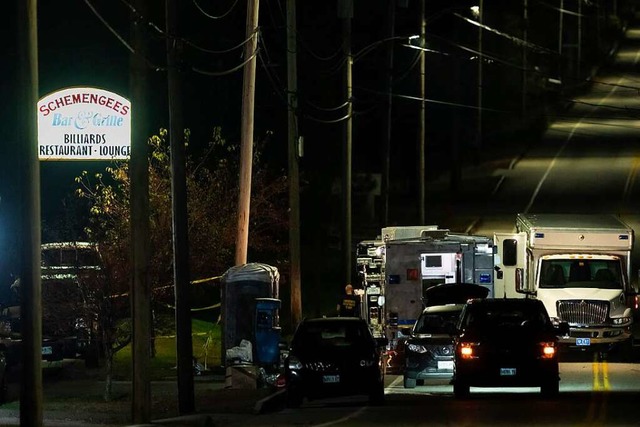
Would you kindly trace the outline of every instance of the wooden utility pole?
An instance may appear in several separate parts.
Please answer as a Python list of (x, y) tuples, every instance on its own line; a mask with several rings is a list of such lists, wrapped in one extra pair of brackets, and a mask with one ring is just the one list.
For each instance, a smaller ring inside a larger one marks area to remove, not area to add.
[[(390, 150), (392, 135), (392, 105), (393, 73), (394, 47), (394, 43), (388, 43), (387, 52), (387, 79), (386, 83), (387, 113), (384, 124), (385, 129), (384, 134), (383, 151), (382, 155), (383, 159), (381, 191), (382, 195), (381, 200), (382, 206), (380, 214), (380, 228), (384, 227), (388, 225), (389, 217), (389, 199), (390, 165)], [(389, 40), (393, 40), (395, 33), (395, 4), (396, 0), (388, 0), (388, 36)]]
[[(152, 328), (151, 321), (151, 299), (152, 295), (149, 278), (150, 229), (149, 220), (149, 193), (148, 154), (149, 122), (147, 114), (148, 84), (148, 69), (145, 59), (147, 55), (147, 48), (144, 38), (146, 29), (132, 16), (131, 31), (134, 51), (130, 57), (130, 81), (132, 112), (133, 116), (130, 165), (131, 181), (130, 205), (131, 209), (131, 238), (132, 246), (131, 253), (133, 269), (132, 276), (131, 300), (133, 327), (132, 352), (133, 375), (132, 380), (132, 419), (135, 424), (150, 423), (151, 411), (150, 364), (150, 340)], [(147, 0), (133, 0), (134, 7), (142, 16), (149, 16)]]
[[(425, 74), (426, 76), (426, 51), (420, 50), (420, 93), (421, 98), (419, 124), (420, 122), (418, 145), (418, 177), (419, 193), (418, 202), (419, 224), (425, 224), (426, 218), (426, 174), (425, 170), (426, 156), (426, 101)], [(422, 43), (426, 43), (425, 0), (421, 0), (420, 19), (420, 39)]]
[(483, 0), (479, 0), (479, 8), (478, 21), (480, 25), (478, 28), (478, 52), (477, 75), (477, 115), (476, 138), (476, 150), (480, 149), (482, 142), (482, 134), (483, 130), (482, 126), (483, 116), (482, 112), (483, 106), (483, 64), (484, 60), (483, 49), (483, 27), (484, 5)]
[(258, 32), (259, 0), (247, 0), (246, 36), (249, 41), (244, 46), (244, 58), (249, 61), (244, 65), (242, 104), (241, 148), (238, 208), (238, 221), (235, 260), (236, 265), (247, 264), (248, 236), (250, 209), (253, 151), (254, 113), (256, 63)]
[(528, 84), (527, 85), (528, 75), (528, 54), (527, 50), (528, 38), (529, 16), (528, 5), (528, 0), (523, 0), (523, 37), (524, 42), (522, 46), (522, 87), (521, 110), (521, 115), (522, 119), (526, 119), (527, 106)]
[(288, 86), (288, 164), (289, 186), (289, 240), (290, 262), (290, 295), (291, 317), (291, 327), (295, 328), (300, 322), (302, 318), (301, 281), (300, 221), (299, 168), (298, 162), (300, 154), (298, 145), (297, 108), (297, 33), (295, 0), (287, 0), (287, 64)]
[(37, 131), (38, 73), (37, 14), (37, 0), (18, 1), (18, 57), (20, 62), (19, 71), (19, 101), (17, 102), (20, 140), (15, 148), (20, 164), (16, 171), (16, 178), (21, 189), (19, 193), (19, 241), (21, 312), (22, 360), (20, 403), (20, 426), (43, 426), (42, 361), (42, 319), (40, 253), (41, 241), (40, 177), (39, 169)]
[(343, 222), (342, 231), (343, 257), (345, 277), (345, 284), (351, 283), (351, 277), (353, 266), (351, 261), (352, 231), (352, 197), (351, 193), (352, 179), (352, 126), (353, 122), (352, 85), (352, 73), (353, 57), (351, 51), (351, 20), (353, 16), (353, 4), (352, 0), (342, 0), (339, 18), (342, 18), (343, 38), (343, 53), (345, 58), (344, 77), (344, 86), (345, 96), (347, 103), (347, 117), (344, 123), (342, 166), (342, 214)]
[(178, 36), (178, 27), (179, 15), (178, 0), (166, 0), (167, 56), (169, 120), (171, 175), (174, 282), (176, 332), (176, 344), (179, 414), (193, 413), (195, 409), (193, 370), (193, 359), (190, 294), (188, 235), (188, 221), (184, 129), (181, 100), (181, 83), (179, 70), (181, 57), (181, 42)]

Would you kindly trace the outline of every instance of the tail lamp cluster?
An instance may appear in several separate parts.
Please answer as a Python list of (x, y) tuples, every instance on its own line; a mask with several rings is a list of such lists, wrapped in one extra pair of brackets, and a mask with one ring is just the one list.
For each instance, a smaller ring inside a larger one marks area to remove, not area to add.
[[(479, 357), (478, 350), (481, 344), (476, 342), (459, 342), (457, 349), (460, 358), (464, 360), (478, 359)], [(540, 342), (538, 344), (540, 351), (539, 358), (544, 359), (551, 359), (555, 357), (557, 353), (557, 347), (555, 342)]]

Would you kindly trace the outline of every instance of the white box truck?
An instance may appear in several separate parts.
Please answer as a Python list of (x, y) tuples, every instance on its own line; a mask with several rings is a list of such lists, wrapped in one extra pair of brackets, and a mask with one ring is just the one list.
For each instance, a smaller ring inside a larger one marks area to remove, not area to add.
[(496, 297), (515, 297), (520, 296), (535, 297), (543, 302), (551, 318), (557, 322), (567, 321), (570, 327), (570, 334), (562, 337), (560, 343), (571, 348), (593, 349), (599, 352), (607, 352), (617, 346), (627, 358), (632, 354), (632, 322), (637, 293), (631, 283), (631, 253), (634, 242), (634, 234), (632, 228), (613, 215), (517, 214), (515, 233), (495, 233), (494, 242), (496, 249), (494, 287)]
[[(433, 286), (444, 283), (473, 283), (487, 287), (491, 296), (493, 291), (494, 261), (493, 241), (490, 237), (459, 234), (433, 226), (383, 227), (380, 240), (361, 241), (358, 245), (357, 268), (362, 281), (363, 293), (363, 317), (367, 320), (374, 335), (383, 336), (389, 340), (388, 355), (396, 354), (402, 339), (409, 331), (425, 307), (424, 302), (425, 291)], [(388, 372), (400, 370), (403, 359), (390, 357), (387, 363)]]

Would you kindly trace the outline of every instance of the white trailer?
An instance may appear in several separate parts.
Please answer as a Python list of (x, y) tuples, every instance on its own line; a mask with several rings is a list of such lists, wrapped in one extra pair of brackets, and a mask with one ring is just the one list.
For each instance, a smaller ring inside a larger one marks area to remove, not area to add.
[(513, 297), (522, 296), (539, 298), (544, 304), (551, 318), (557, 322), (565, 321), (569, 323), (570, 333), (560, 339), (561, 344), (573, 348), (607, 351), (617, 346), (628, 356), (632, 349), (632, 332), (633, 312), (636, 300), (636, 293), (630, 281), (631, 253), (634, 242), (634, 232), (629, 226), (613, 215), (517, 214), (515, 233), (494, 233), (494, 243), (497, 249), (494, 289), (496, 296)]

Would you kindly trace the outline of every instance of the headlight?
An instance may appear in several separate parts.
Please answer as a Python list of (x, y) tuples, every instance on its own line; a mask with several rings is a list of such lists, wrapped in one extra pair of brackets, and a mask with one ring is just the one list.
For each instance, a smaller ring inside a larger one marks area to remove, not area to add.
[(408, 345), (407, 343), (407, 349), (412, 352), (419, 353), (423, 353), (427, 352), (426, 348), (422, 345), (409, 343)]
[(288, 365), (287, 365), (290, 370), (300, 370), (304, 367), (303, 366), (299, 359), (294, 356), (290, 356), (288, 360)]
[(631, 317), (621, 317), (619, 318), (613, 318), (611, 319), (613, 324), (616, 325), (625, 325), (631, 323), (632, 320)]

